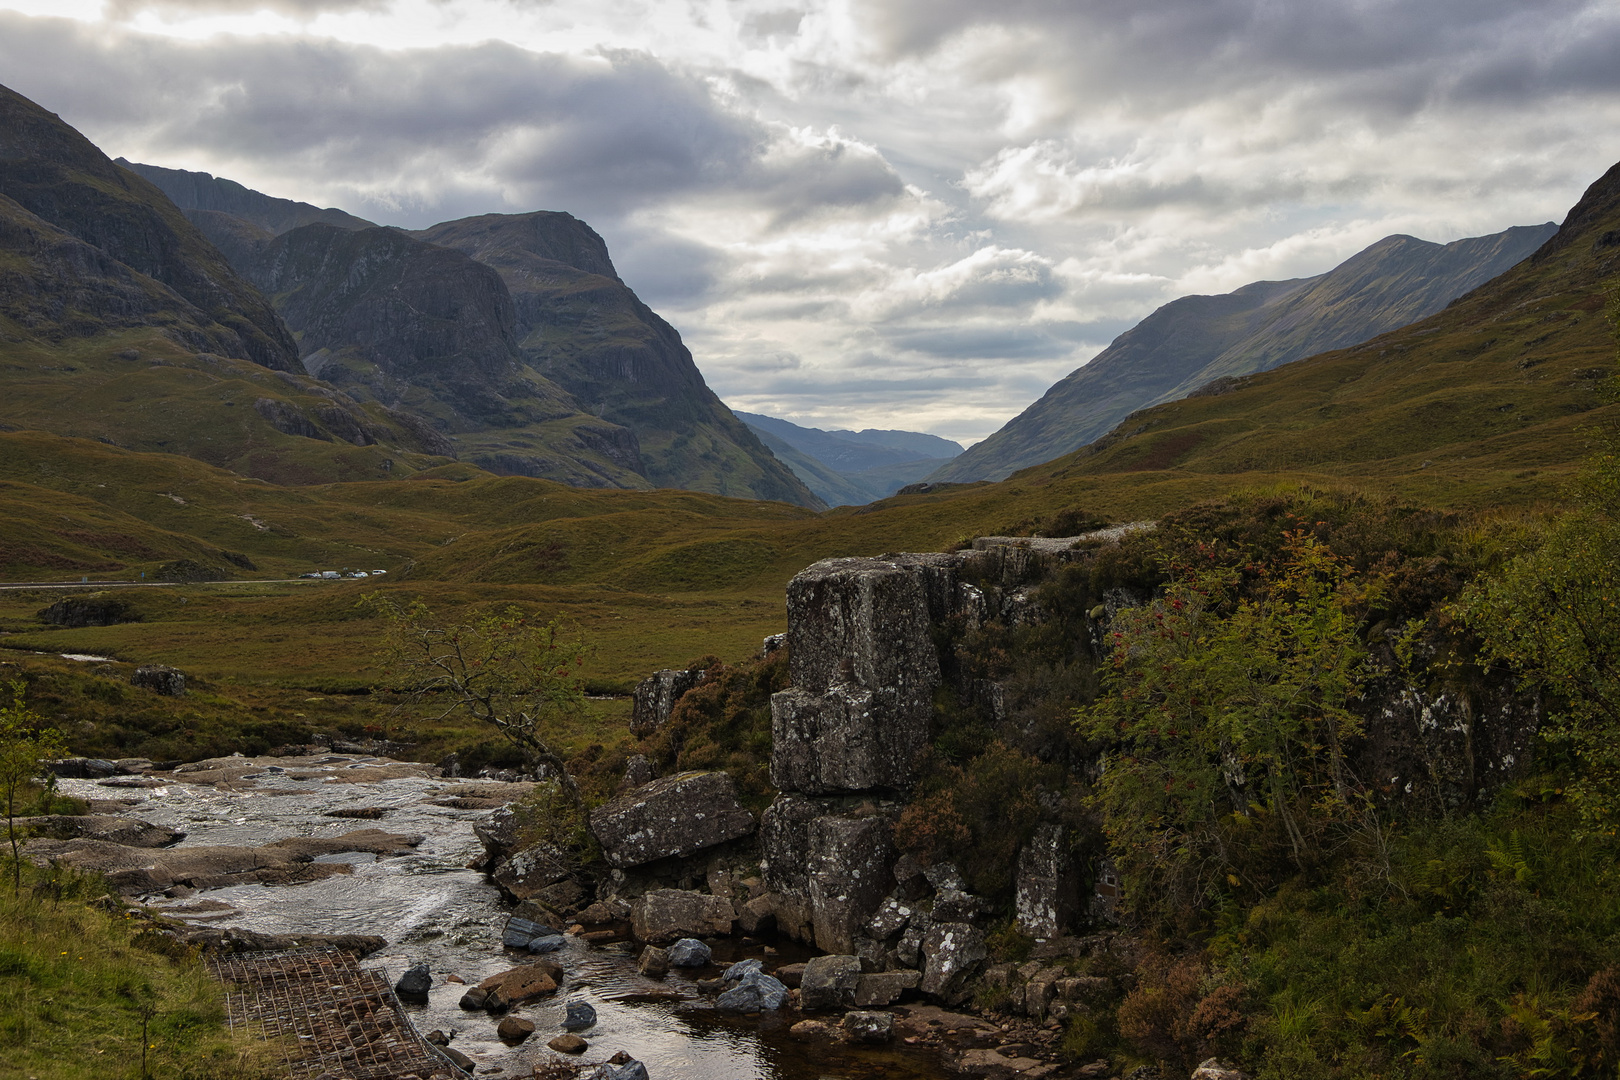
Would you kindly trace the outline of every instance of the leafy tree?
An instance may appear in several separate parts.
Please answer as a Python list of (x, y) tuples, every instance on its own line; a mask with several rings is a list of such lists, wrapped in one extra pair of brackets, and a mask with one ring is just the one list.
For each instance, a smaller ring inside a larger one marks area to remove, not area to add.
[[(1457, 611), (1483, 641), (1486, 654), (1550, 691), (1555, 700), (1542, 735), (1573, 752), (1581, 771), (1565, 788), (1590, 831), (1613, 835), (1620, 827), (1620, 431), (1613, 423), (1595, 432), (1599, 446), (1584, 464), (1574, 488), (1574, 506), (1547, 526), (1532, 549), (1511, 560), (1500, 572), (1478, 580), (1463, 595)], [(1609, 317), (1620, 332), (1620, 288), (1611, 289)]]
[(1357, 631), (1369, 589), (1331, 552), (1301, 528), (1285, 535), (1281, 573), (1250, 566), (1250, 581), (1202, 544), (1192, 562), (1170, 568), (1170, 582), (1155, 603), (1116, 615), (1111, 632), (1112, 662), (1100, 700), (1077, 714), (1081, 730), (1105, 746), (1104, 768), (1095, 788), (1112, 854), (1136, 910), (1171, 915), (1195, 908), (1226, 884), (1238, 884), (1244, 846), (1260, 843), (1264, 825), (1295, 868), (1304, 868), (1321, 854), (1326, 831), (1355, 814), (1364, 797), (1346, 762), (1346, 745), (1360, 733), (1360, 721), (1348, 708), (1368, 676), (1367, 654)]
[(60, 731), (44, 726), (44, 720), (25, 703), (25, 685), (20, 679), (8, 683), (12, 698), (11, 704), (0, 708), (0, 796), (5, 802), (8, 840), (11, 848), (14, 895), (20, 890), (21, 867), (20, 848), (16, 817), (19, 806), (36, 780), (54, 781), (54, 776), (43, 767), (44, 760), (59, 758), (66, 753), (65, 740)]
[(536, 775), (553, 774), (572, 803), (581, 804), (579, 788), (549, 741), (560, 722), (583, 711), (586, 704), (581, 669), (591, 647), (573, 626), (557, 618), (542, 622), (513, 605), (464, 623), (441, 620), (419, 599), (406, 604), (375, 592), (363, 600), (385, 618), (387, 627), (380, 656), (392, 686), (419, 702), (432, 702), (440, 719), (460, 710), (493, 727), (519, 751)]

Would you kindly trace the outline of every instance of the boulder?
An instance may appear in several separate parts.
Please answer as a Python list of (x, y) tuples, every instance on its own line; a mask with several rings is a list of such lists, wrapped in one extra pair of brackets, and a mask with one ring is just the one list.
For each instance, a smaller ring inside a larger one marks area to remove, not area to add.
[(638, 961), (638, 970), (642, 975), (650, 978), (659, 979), (664, 978), (669, 969), (669, 958), (667, 950), (656, 946), (649, 945), (643, 951)]
[(796, 989), (801, 987), (804, 972), (807, 967), (806, 963), (801, 962), (781, 966), (775, 970), (774, 975), (788, 987)]
[(908, 990), (914, 989), (920, 984), (921, 972), (913, 970), (861, 974), (858, 979), (854, 997), (854, 1004), (861, 1008), (881, 1007), (893, 1004)]
[(779, 980), (758, 970), (751, 970), (734, 986), (719, 995), (715, 1002), (718, 1008), (741, 1012), (759, 1012), (779, 1010), (788, 1000), (788, 988)]
[(591, 812), (590, 827), (611, 866), (623, 869), (674, 856), (684, 856), (752, 833), (756, 825), (753, 816), (738, 803), (732, 778), (722, 771), (684, 773), (654, 781), (614, 799)]
[(426, 999), (431, 985), (430, 966), (425, 962), (420, 962), (411, 966), (395, 984), (394, 991), (403, 999), (420, 1001)]
[(794, 577), (787, 589), (790, 688), (772, 696), (772, 782), (778, 789), (810, 793), (910, 788), (928, 742), (933, 690), (941, 681), (923, 578), (914, 567), (880, 559), (846, 558), (820, 561)]
[(565, 1018), (562, 1023), (562, 1027), (567, 1031), (571, 1032), (588, 1029), (597, 1023), (597, 1015), (594, 1007), (587, 1002), (580, 1000), (574, 1000), (567, 1003)]
[(475, 1072), (476, 1064), (472, 1059), (452, 1047), (447, 1046), (441, 1048), (441, 1052), (452, 1061), (455, 1065), (469, 1076)]
[(800, 1007), (807, 1011), (843, 1009), (854, 1005), (855, 994), (861, 974), (860, 961), (852, 955), (826, 955), (813, 958), (806, 963), (800, 986)]
[(785, 791), (765, 810), (760, 823), (760, 840), (763, 876), (779, 932), (800, 941), (812, 942), (814, 938), (813, 921), (809, 900), (810, 823), (829, 813), (828, 803)]
[(1026, 933), (1041, 939), (1058, 937), (1080, 912), (1080, 884), (1078, 870), (1068, 848), (1066, 830), (1058, 824), (1044, 823), (1038, 826), (1020, 853), (1017, 865), (1015, 908), (1017, 921)]
[(667, 950), (670, 965), (676, 967), (699, 967), (709, 963), (712, 955), (710, 948), (701, 941), (693, 938), (682, 938), (673, 943)]
[(436, 1029), (427, 1033), (424, 1037), (425, 1041), (441, 1047), (449, 1045), (450, 1037), (445, 1034), (442, 1030)]
[(518, 842), (519, 824), (516, 813), (508, 805), (494, 810), (485, 820), (473, 823), (472, 830), (483, 845), (489, 859), (494, 860), (505, 856), (516, 850)]
[(524, 1018), (508, 1016), (501, 1020), (496, 1029), (497, 1036), (508, 1045), (516, 1045), (526, 1040), (536, 1030), (534, 1022)]
[(876, 1044), (888, 1042), (892, 1037), (893, 1014), (881, 1011), (852, 1011), (845, 1014), (841, 1024), (842, 1030), (849, 1041), (857, 1043)]
[(923, 940), (921, 949), (925, 964), (919, 986), (922, 991), (953, 1004), (963, 995), (963, 987), (976, 968), (988, 955), (983, 932), (965, 923), (937, 923), (931, 926)]
[(1248, 1074), (1235, 1066), (1215, 1058), (1209, 1058), (1198, 1065), (1191, 1075), (1190, 1080), (1249, 1080)]
[(555, 992), (563, 979), (562, 969), (556, 964), (548, 961), (540, 961), (515, 967), (483, 980), (477, 986), (487, 992), (484, 1008), (496, 1011)]
[(459, 1007), (468, 1011), (475, 1011), (484, 1009), (490, 992), (479, 986), (472, 986), (464, 993), (459, 1002)]
[(766, 934), (775, 929), (776, 919), (773, 902), (770, 893), (749, 899), (737, 912), (737, 926), (744, 934), (753, 935)]
[(930, 915), (935, 922), (975, 922), (990, 909), (990, 905), (979, 897), (958, 889), (943, 889), (937, 894)]
[(504, 892), (519, 901), (544, 897), (551, 888), (570, 879), (573, 871), (572, 863), (565, 851), (552, 844), (538, 844), (498, 858), (490, 871), (491, 877)]
[(735, 912), (730, 902), (722, 898), (685, 890), (659, 889), (647, 893), (633, 902), (631, 912), (632, 931), (637, 939), (644, 942), (661, 943), (698, 935), (725, 936), (731, 933)]
[(573, 1034), (565, 1034), (555, 1037), (547, 1043), (548, 1047), (556, 1052), (568, 1054), (576, 1054), (583, 1053), (590, 1046), (585, 1039)]
[(558, 931), (547, 925), (514, 915), (508, 919), (503, 931), (502, 942), (503, 948), (516, 949), (527, 949), (534, 939), (557, 935)]
[(564, 947), (565, 940), (562, 935), (554, 934), (549, 936), (538, 937), (530, 941), (527, 947), (527, 951), (535, 955), (540, 955), (560, 950)]
[(631, 735), (645, 737), (655, 733), (667, 722), (679, 698), (700, 683), (704, 674), (704, 669), (665, 669), (656, 672), (639, 683), (634, 690), (630, 726)]
[(163, 696), (184, 696), (186, 689), (186, 678), (184, 673), (174, 668), (160, 665), (137, 667), (130, 679), (132, 685), (144, 688)]
[(101, 627), (130, 622), (140, 621), (141, 617), (126, 600), (114, 597), (98, 596), (75, 596), (62, 599), (36, 613), (36, 617), (49, 624), (70, 628)]
[(902, 933), (914, 913), (913, 907), (896, 899), (890, 898), (883, 901), (866, 925), (865, 929), (868, 936), (878, 941), (887, 941)]
[(816, 946), (828, 952), (846, 954), (854, 952), (854, 939), (879, 907), (887, 890), (893, 861), (892, 825), (887, 818), (828, 816), (815, 819), (809, 827), (810, 869), (808, 887)]

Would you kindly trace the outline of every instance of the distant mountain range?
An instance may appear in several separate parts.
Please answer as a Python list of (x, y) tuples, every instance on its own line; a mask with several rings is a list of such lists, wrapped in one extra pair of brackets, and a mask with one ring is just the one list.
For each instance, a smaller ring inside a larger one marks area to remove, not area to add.
[(1001, 429), (931, 474), (929, 481), (999, 480), (1014, 472), (1062, 456), (1101, 437), (1133, 411), (1228, 385), (1229, 381), (1325, 351), (1348, 347), (1438, 312), (1450, 302), (1522, 261), (1553, 235), (1557, 227), (1551, 222), (1438, 245), (1401, 234), (1384, 238), (1323, 275), (1301, 279), (1255, 282), (1228, 294), (1183, 297), (1162, 306), (1084, 366), (1071, 373)]
[(811, 429), (781, 419), (739, 411), (735, 413), (780, 460), (784, 461), (807, 486), (828, 505), (860, 505), (892, 495), (902, 487), (918, 481), (964, 451), (960, 444), (931, 434), (897, 430), (865, 429), (860, 431)]

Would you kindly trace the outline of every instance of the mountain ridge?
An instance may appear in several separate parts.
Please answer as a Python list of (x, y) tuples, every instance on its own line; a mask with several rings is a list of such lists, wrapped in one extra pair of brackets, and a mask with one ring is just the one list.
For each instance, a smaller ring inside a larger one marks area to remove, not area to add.
[(1309, 278), (1254, 282), (1226, 294), (1185, 296), (1161, 306), (1082, 367), (1065, 377), (1005, 426), (927, 478), (933, 483), (999, 479), (1069, 452), (1104, 435), (1129, 413), (1166, 401), (1183, 398), (1220, 379), (1238, 378), (1336, 348), (1347, 347), (1431, 314), (1529, 256), (1557, 230), (1551, 224), (1518, 227), (1440, 245), (1399, 234), (1384, 238), (1326, 272)]

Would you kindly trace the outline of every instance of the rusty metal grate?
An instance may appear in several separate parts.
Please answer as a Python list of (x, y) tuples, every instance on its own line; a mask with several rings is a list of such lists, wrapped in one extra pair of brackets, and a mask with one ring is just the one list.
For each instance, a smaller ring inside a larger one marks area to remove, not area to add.
[(257, 1028), (263, 1038), (277, 1042), (290, 1076), (307, 1080), (462, 1080), (466, 1075), (419, 1035), (404, 1014), (384, 972), (360, 969), (351, 955), (332, 948), (310, 948), (278, 953), (215, 957), (209, 961), (213, 975), (226, 985), (227, 1014), (232, 1029)]

